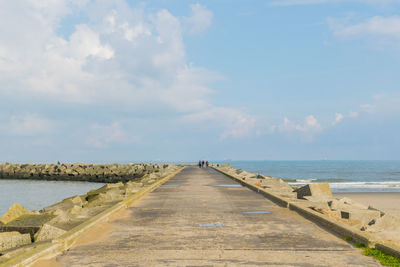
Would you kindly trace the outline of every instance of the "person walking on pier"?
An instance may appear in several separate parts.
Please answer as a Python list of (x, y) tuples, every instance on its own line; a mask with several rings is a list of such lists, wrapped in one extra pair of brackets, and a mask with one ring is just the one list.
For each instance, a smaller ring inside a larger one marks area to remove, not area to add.
[(204, 167), (205, 163), (203, 159), (201, 162), (201, 166)]
[(207, 159), (206, 161), (206, 167), (210, 166), (209, 165), (209, 163)]
[(202, 166), (201, 160), (199, 160), (198, 165), (200, 169)]

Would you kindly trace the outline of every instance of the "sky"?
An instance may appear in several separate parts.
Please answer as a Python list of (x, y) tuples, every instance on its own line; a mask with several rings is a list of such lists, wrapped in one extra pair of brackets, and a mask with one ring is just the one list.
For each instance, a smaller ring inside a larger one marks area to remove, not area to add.
[(135, 1), (123, 0), (0, 0), (0, 162), (123, 162), (221, 160), (400, 160), (400, 0), (243, 0), (193, 1), (171, 0)]

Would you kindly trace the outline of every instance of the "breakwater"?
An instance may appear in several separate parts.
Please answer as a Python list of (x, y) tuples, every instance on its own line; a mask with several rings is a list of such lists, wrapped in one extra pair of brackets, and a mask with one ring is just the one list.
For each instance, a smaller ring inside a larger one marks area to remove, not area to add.
[(45, 180), (68, 181), (82, 181), (108, 183), (125, 182), (135, 179), (138, 179), (149, 173), (158, 172), (163, 169), (168, 167), (168, 164), (161, 165), (157, 164), (136, 164), (132, 163), (128, 164), (88, 164), (84, 163), (64, 164), (36, 164), (32, 163), (24, 164), (17, 164), (5, 163), (0, 165), (0, 179), (24, 179)]
[(362, 243), (368, 246), (372, 245), (381, 250), (396, 257), (400, 257), (400, 218), (391, 214), (383, 212), (371, 206), (365, 206), (346, 197), (340, 199), (333, 197), (328, 183), (319, 183), (293, 187), (284, 180), (270, 176), (252, 173), (232, 167), (228, 164), (217, 164), (212, 166), (217, 170), (251, 189), (260, 193), (279, 205), (286, 207), (338, 234), (357, 242)]
[[(67, 169), (59, 172), (57, 177), (47, 176), (47, 170), (59, 169), (62, 164), (52, 165), (38, 164), (2, 164), (2, 173), (3, 177), (18, 179), (47, 178), (51, 180), (60, 179), (64, 177), (72, 177), (76, 179), (90, 178), (95, 181), (105, 181), (99, 179), (106, 179), (111, 182), (98, 189), (92, 190), (83, 195), (72, 196), (58, 203), (43, 208), (39, 211), (31, 211), (17, 203), (13, 204), (0, 219), (0, 265), (13, 259), (16, 255), (23, 254), (35, 247), (31, 245), (44, 243), (51, 244), (51, 241), (61, 236), (75, 236), (77, 231), (79, 232), (93, 224), (98, 220), (104, 218), (113, 211), (122, 207), (132, 199), (146, 192), (168, 176), (182, 168), (176, 165), (130, 164), (126, 165), (114, 164), (106, 165), (74, 164), (66, 165)], [(64, 174), (79, 168), (87, 171), (71, 176)], [(103, 170), (104, 175), (95, 176), (101, 171), (90, 173), (90, 170)]]

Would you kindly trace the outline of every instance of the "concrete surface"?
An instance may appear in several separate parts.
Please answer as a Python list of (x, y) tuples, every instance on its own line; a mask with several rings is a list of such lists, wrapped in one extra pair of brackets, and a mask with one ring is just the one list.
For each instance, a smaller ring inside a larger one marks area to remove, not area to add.
[[(61, 266), (267, 266), (381, 266), (371, 258), (361, 255), (361, 250), (353, 248), (350, 244), (327, 232), (294, 212), (276, 205), (262, 196), (245, 187), (240, 186), (235, 182), (212, 169), (200, 169), (196, 167), (188, 167), (182, 172), (129, 208), (129, 215), (111, 222), (114, 232), (96, 243), (83, 245), (72, 248), (56, 258), (56, 263)], [(235, 183), (235, 187), (223, 186)]]

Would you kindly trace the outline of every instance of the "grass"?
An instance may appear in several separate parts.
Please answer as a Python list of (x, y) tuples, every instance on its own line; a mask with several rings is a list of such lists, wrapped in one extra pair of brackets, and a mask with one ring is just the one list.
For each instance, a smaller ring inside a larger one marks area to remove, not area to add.
[(380, 262), (382, 265), (390, 267), (400, 267), (400, 258), (392, 256), (382, 251), (375, 248), (371, 248), (367, 247), (363, 244), (355, 244), (355, 247), (358, 248), (363, 249), (363, 253), (364, 255), (372, 257)]
[[(355, 244), (354, 243), (354, 247), (362, 249), (364, 255), (372, 257), (380, 262), (382, 265), (390, 267), (400, 267), (400, 258), (392, 256), (380, 250), (379, 249), (366, 247), (365, 244), (359, 243)], [(344, 237), (344, 240), (348, 242), (353, 242), (353, 239), (350, 237)]]
[(352, 242), (353, 241), (352, 237), (344, 237), (344, 240), (348, 242)]

